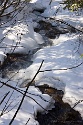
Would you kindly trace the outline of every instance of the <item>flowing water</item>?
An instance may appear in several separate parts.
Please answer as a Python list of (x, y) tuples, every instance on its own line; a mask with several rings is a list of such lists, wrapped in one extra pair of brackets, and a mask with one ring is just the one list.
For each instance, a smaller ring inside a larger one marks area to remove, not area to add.
[[(45, 40), (44, 44), (40, 45), (40, 47), (27, 54), (17, 54), (19, 53), (13, 54), (15, 53), (11, 54), (7, 54), (7, 58), (6, 59), (1, 67), (1, 69), (2, 77), (4, 78), (8, 77), (8, 75), (17, 71), (24, 68), (28, 68), (33, 62), (32, 60), (34, 53), (38, 51), (40, 49), (45, 46), (52, 46), (52, 42), (51, 39), (56, 39), (54, 38), (59, 37), (60, 34), (64, 34), (70, 32), (68, 28), (67, 30), (67, 26), (64, 30), (64, 27), (60, 26), (62, 27), (59, 26), (59, 30), (58, 27), (55, 27), (50, 24), (52, 23), (46, 22), (41, 20), (41, 21), (38, 22), (38, 26), (34, 29), (34, 31), (39, 33), (43, 36), (44, 42)], [(48, 85), (48, 88), (45, 88), (45, 85), (42, 90), (40, 86), (39, 88), (42, 92), (43, 93), (50, 94), (48, 95), (52, 96), (55, 101), (55, 108), (54, 108), (50, 111), (48, 111), (48, 113), (43, 114), (40, 112), (37, 113), (37, 117), (36, 120), (38, 120), (39, 124), (42, 125), (83, 125), (83, 121), (79, 113), (80, 112), (78, 112), (71, 108), (69, 104), (63, 102), (62, 99), (62, 98), (64, 94), (64, 92), (53, 88), (50, 88)]]

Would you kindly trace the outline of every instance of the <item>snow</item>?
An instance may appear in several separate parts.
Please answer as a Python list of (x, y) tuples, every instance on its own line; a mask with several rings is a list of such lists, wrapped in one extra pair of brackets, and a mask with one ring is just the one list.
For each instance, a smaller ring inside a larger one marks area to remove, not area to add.
[(5, 37), (5, 38), (1, 43), (1, 47), (3, 48), (0, 48), (0, 51), (2, 51), (6, 53), (4, 54), (9, 53), (13, 53), (11, 52), (18, 53), (16, 52), (26, 53), (24, 52), (28, 53), (31, 49), (32, 50), (36, 48), (39, 48), (39, 44), (42, 44), (44, 42), (42, 36), (39, 34), (35, 32), (34, 32), (33, 28), (33, 24), (29, 22), (28, 25), (28, 26), (24, 23), (19, 23), (12, 27), (13, 28), (9, 27), (5, 29), (1, 32), (1, 36), (4, 35)]
[(0, 51), (0, 63), (3, 64), (4, 60), (5, 57), (6, 59), (6, 56), (3, 51)]
[[(78, 52), (76, 52), (78, 46), (78, 42), (76, 42), (78, 35), (69, 35), (65, 34), (67, 35), (61, 35), (58, 40), (60, 42), (56, 44), (57, 40), (58, 39), (54, 40), (54, 44), (56, 45), (50, 47), (46, 47), (42, 49), (39, 50), (34, 56), (34, 60), (33, 64), (26, 69), (22, 69), (18, 71), (20, 72), (15, 76), (14, 80), (17, 79), (22, 78), (23, 82), (24, 80), (27, 81), (23, 83), (23, 86), (26, 86), (27, 82), (29, 82), (31, 78), (32, 79), (39, 67), (42, 61), (43, 59), (44, 61), (44, 63), (41, 69), (41, 71), (53, 69), (55, 69), (55, 70), (43, 72), (40, 72), (35, 79), (36, 82), (35, 85), (40, 85), (47, 84), (52, 87), (62, 90), (65, 92), (63, 99), (66, 103), (67, 102), (73, 107), (77, 100), (82, 100), (83, 98), (82, 90), (83, 74), (83, 64), (81, 64), (83, 60)], [(75, 107), (76, 110), (80, 111), (82, 117), (83, 115), (83, 104), (82, 102)], [(72, 67), (74, 66), (78, 66), (80, 63), (81, 65), (80, 66), (76, 68), (72, 68)], [(82, 108), (79, 110), (80, 104)], [(60, 69), (66, 69), (68, 70), (59, 70)], [(67, 68), (71, 68), (73, 69), (67, 69)], [(56, 70), (57, 68), (58, 70)], [(83, 53), (83, 50), (82, 51)], [(78, 90), (80, 91), (77, 91)]]
[[(56, 18), (54, 19), (59, 20), (63, 20), (68, 23), (71, 24), (73, 25), (71, 26), (75, 26), (76, 28), (80, 27), (79, 28), (82, 26), (83, 28), (83, 11), (82, 10), (76, 13), (77, 12), (73, 12), (66, 9), (66, 10), (63, 9), (64, 5), (62, 4), (63, 0), (59, 0), (55, 1), (57, 0), (52, 0), (52, 1), (51, 5), (47, 7), (47, 8), (42, 15), (42, 16), (47, 17), (52, 17), (56, 16)], [(81, 16), (80, 14), (81, 12)]]
[[(83, 57), (80, 55), (83, 55), (83, 36), (78, 34), (66, 34), (64, 35), (60, 35), (60, 37), (56, 39), (52, 39), (53, 43), (53, 46), (48, 46), (41, 49), (36, 52), (33, 57), (33, 64), (28, 67), (24, 69), (20, 69), (18, 73), (9, 75), (10, 80), (4, 78), (0, 78), (1, 83), (0, 84), (1, 87), (2, 83), (2, 82), (6, 83), (15, 87), (21, 91), (24, 92), (26, 88), (24, 88), (27, 84), (27, 83), (31, 81), (38, 69), (42, 61), (43, 60), (44, 60), (43, 67), (42, 65), (41, 72), (36, 76), (35, 81), (35, 86), (46, 84), (50, 86), (64, 91), (65, 95), (64, 93), (63, 101), (68, 103), (73, 107), (76, 102), (80, 100), (83, 100), (83, 86), (82, 88), (83, 80)], [(82, 30), (83, 24), (83, 16), (82, 12), (80, 16), (80, 14), (76, 15), (76, 12), (72, 12), (68, 10), (63, 10), (63, 5), (61, 4), (62, 0), (44, 0), (33, 0), (28, 4), (29, 5), (24, 7), (24, 10), (20, 12), (17, 16), (16, 20), (17, 22), (13, 24), (12, 26), (13, 21), (11, 21), (12, 23), (8, 22), (1, 27), (0, 30), (0, 38), (4, 40), (0, 41), (0, 61), (2, 66), (2, 62), (3, 63), (7, 53), (28, 53), (33, 50), (40, 47), (40, 45), (44, 43), (44, 41), (42, 37), (39, 33), (34, 32), (34, 27), (38, 24), (34, 22), (37, 21), (38, 17), (33, 12), (34, 9), (38, 10), (39, 9), (45, 9), (44, 13), (41, 14), (41, 16), (46, 17), (51, 17), (53, 18), (56, 14), (56, 19), (62, 19), (73, 26), (77, 28)], [(48, 95), (46, 94), (42, 94), (39, 90), (39, 89), (33, 86), (30, 86), (27, 95), (29, 97), (25, 97), (25, 99), (12, 125), (21, 125), (26, 124), (27, 120), (30, 118), (28, 125), (36, 125), (40, 124), (35, 120), (37, 112), (38, 111), (42, 111), (43, 113), (44, 109), (42, 108), (48, 109), (53, 107), (53, 102), (52, 98)], [(23, 95), (20, 93), (6, 86), (2, 86), (0, 89), (0, 102), (8, 91), (9, 93), (5, 99), (5, 100), (0, 106), (0, 114), (5, 105), (5, 110), (6, 108), (5, 114), (0, 117), (0, 125), (8, 125), (14, 115), (21, 100)], [(83, 102), (80, 102), (75, 108), (75, 110), (78, 110), (81, 114), (82, 118), (83, 116)], [(43, 108), (36, 103), (33, 99), (35, 99)], [(77, 65), (81, 64), (79, 67)], [(10, 7), (8, 11), (10, 11)], [(26, 16), (27, 14), (27, 18), (25, 18)], [(54, 22), (53, 25), (55, 25)], [(9, 25), (8, 27), (6, 26)], [(71, 68), (74, 67), (76, 68)], [(66, 69), (68, 70), (63, 70)], [(49, 70), (51, 71), (46, 71)]]
[(43, 9), (48, 7), (51, 0), (33, 0), (30, 2), (34, 4), (34, 9)]
[[(21, 125), (25, 124), (30, 117), (30, 121), (27, 123), (30, 125), (36, 125), (36, 124), (38, 125), (38, 123), (35, 119), (36, 117), (37, 111), (42, 111), (43, 113), (43, 109), (37, 104), (38, 102), (41, 106), (42, 103), (42, 107), (46, 109), (47, 107), (49, 110), (50, 105), (52, 108), (53, 104), (51, 103), (52, 99), (49, 95), (45, 94), (42, 94), (38, 89), (33, 86), (30, 86), (27, 94), (28, 97), (25, 97), (25, 98), (20, 110), (19, 111), (12, 125), (17, 125), (15, 124)], [(3, 86), (0, 90), (0, 100), (2, 100), (3, 96), (7, 93), (5, 92), (9, 92), (10, 90), (10, 92), (7, 97), (6, 97), (4, 102), (0, 105), (0, 114), (3, 109), (3, 107), (4, 109), (4, 115), (2, 115), (0, 119), (0, 123), (1, 125), (5, 125), (9, 124), (10, 121), (14, 115), (15, 111), (16, 112), (18, 105), (19, 104), (21, 100), (23, 95), (16, 91), (13, 91), (12, 89), (5, 86)], [(16, 83), (12, 81), (7, 82), (7, 79), (2, 80), (2, 78), (0, 81), (3, 82), (9, 83), (8, 84), (13, 86), (16, 87)], [(6, 102), (7, 102), (6, 107), (5, 105)], [(25, 91), (25, 89), (20, 89), (23, 90)], [(35, 100), (37, 101), (35, 103), (34, 99)], [(34, 100), (30, 99), (33, 98)], [(48, 104), (49, 101), (49, 106)], [(11, 95), (12, 93), (12, 97)], [(10, 97), (10, 101), (9, 99)], [(5, 109), (4, 107), (5, 106)]]

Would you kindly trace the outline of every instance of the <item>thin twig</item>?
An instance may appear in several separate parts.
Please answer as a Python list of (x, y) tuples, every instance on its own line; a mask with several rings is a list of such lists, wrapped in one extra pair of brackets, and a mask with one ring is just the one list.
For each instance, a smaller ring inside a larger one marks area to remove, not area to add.
[(11, 91), (7, 92), (1, 101), (0, 104), (1, 106), (2, 103), (8, 95), (10, 92)]
[(61, 19), (57, 19), (54, 17), (45, 17), (42, 15), (37, 15), (46, 19), (55, 20), (57, 22), (59, 22), (64, 24), (74, 29), (79, 32), (83, 33), (83, 31), (79, 29), (78, 29), (65, 21)]
[(30, 121), (30, 117), (25, 124), (26, 125), (28, 125), (26, 124)]
[[(21, 90), (8, 84), (3, 82), (1, 82), (2, 84), (10, 88), (11, 88), (20, 93), (23, 95), (25, 94), (21, 91), (19, 91)], [(46, 109), (33, 98), (30, 96), (27, 95), (25, 96), (31, 99), (37, 104), (45, 111), (48, 112), (48, 110)], [(49, 112), (50, 115), (55, 118), (56, 117)]]
[(44, 72), (56, 70), (68, 70), (76, 68), (82, 65), (83, 63), (82, 61), (81, 63), (77, 65), (72, 67), (64, 68), (60, 69), (62, 68), (58, 69), (53, 69), (43, 70), (38, 71), (40, 72)]
[(80, 101), (76, 102), (72, 108), (75, 108), (79, 103), (83, 102), (83, 100), (78, 100)]
[(45, 60), (43, 60), (37, 72), (31, 81), (31, 82), (28, 83), (27, 87), (25, 92), (19, 105), (14, 115), (9, 124), (10, 125), (12, 124), (18, 112), (19, 111), (22, 104), (27, 93), (29, 87), (36, 77), (40, 70), (44, 61)]

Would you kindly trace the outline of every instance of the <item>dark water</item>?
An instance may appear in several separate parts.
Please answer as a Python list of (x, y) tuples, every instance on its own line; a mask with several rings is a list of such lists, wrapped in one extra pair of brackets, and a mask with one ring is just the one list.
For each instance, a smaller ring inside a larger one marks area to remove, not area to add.
[(55, 101), (55, 105), (54, 103), (55, 108), (51, 109), (53, 110), (48, 111), (48, 113), (43, 114), (40, 112), (37, 113), (37, 119), (36, 119), (39, 123), (41, 125), (83, 125), (83, 121), (79, 112), (74, 110), (73, 107), (72, 109), (68, 103), (64, 103), (62, 100), (62, 98), (64, 94), (64, 92), (63, 92), (60, 90), (59, 90), (52, 88), (50, 90), (50, 87), (47, 91), (47, 94), (52, 95), (52, 96)]
[[(56, 39), (54, 38), (59, 37), (60, 34), (64, 34), (69, 32), (69, 29), (64, 29), (64, 27), (63, 26), (62, 30), (60, 26), (58, 30), (58, 28), (51, 25), (51, 23), (47, 22), (41, 20), (40, 22), (39, 20), (39, 24), (34, 30), (42, 35), (45, 42), (42, 46), (41, 44), (39, 49), (38, 47), (38, 50), (35, 50), (31, 53), (33, 54), (7, 54), (7, 57), (3, 64), (0, 68), (1, 72), (2, 72), (2, 76), (3, 78), (6, 77), (9, 72), (14, 72), (23, 68), (26, 68), (30, 66), (33, 62), (31, 59), (32, 59), (34, 53), (43, 47), (43, 46), (52, 45), (51, 39), (50, 41), (49, 38), (52, 39)], [(43, 114), (40, 112), (37, 113), (37, 117), (36, 120), (38, 120), (39, 124), (42, 125), (83, 125), (83, 121), (79, 112), (74, 110), (74, 109), (71, 108), (69, 104), (63, 102), (62, 99), (62, 98), (64, 94), (65, 93), (61, 91), (56, 89), (55, 90), (51, 88), (50, 87), (51, 92), (50, 90), (51, 93), (50, 94), (48, 90), (47, 93), (47, 94), (52, 95), (55, 100), (55, 105), (54, 103), (55, 108), (51, 109), (53, 110), (48, 111), (48, 113)], [(43, 89), (43, 93), (46, 93), (45, 89), (44, 91)]]

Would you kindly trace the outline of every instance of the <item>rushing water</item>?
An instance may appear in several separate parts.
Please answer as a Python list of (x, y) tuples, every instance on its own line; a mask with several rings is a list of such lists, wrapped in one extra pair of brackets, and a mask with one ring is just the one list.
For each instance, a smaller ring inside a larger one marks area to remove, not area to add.
[[(45, 21), (40, 21), (39, 24), (40, 25), (36, 28), (34, 30), (42, 35), (45, 42), (36, 49), (31, 51), (30, 53), (26, 54), (17, 54), (19, 53), (15, 54), (14, 53), (12, 54), (7, 54), (7, 58), (6, 59), (1, 67), (1, 73), (3, 78), (8, 76), (11, 75), (12, 71), (14, 73), (19, 70), (21, 69), (25, 69), (29, 67), (33, 62), (32, 60), (34, 53), (38, 51), (40, 49), (45, 46), (49, 46), (48, 45), (52, 46), (52, 43), (51, 38), (55, 38), (54, 39), (60, 35), (61, 33), (64, 34), (68, 32), (68, 30), (63, 30), (62, 28), (60, 32), (60, 28), (59, 26), (59, 30), (54, 27), (49, 23), (43, 22)], [(53, 108), (50, 112), (49, 110), (48, 114), (41, 114), (40, 111), (37, 115), (37, 120), (39, 121), (40, 125), (58, 125), (56, 124), (61, 125), (82, 125), (83, 123), (83, 122), (79, 113), (80, 112), (78, 112), (71, 108), (68, 104), (63, 102), (62, 99), (62, 98), (64, 94), (62, 91), (56, 90), (56, 89), (52, 91), (52, 87), (50, 91), (55, 93), (51, 93), (56, 102), (55, 103), (55, 108)], [(46, 93), (49, 94), (49, 91)]]
[[(32, 58), (33, 58), (33, 54), (43, 47), (45, 46), (49, 46), (47, 45), (51, 46), (53, 45), (52, 42), (51, 38), (54, 39), (57, 37), (59, 37), (60, 34), (64, 34), (70, 32), (67, 26), (64, 28), (64, 25), (58, 23), (57, 25), (53, 26), (52, 25), (50, 22), (47, 22), (40, 20), (38, 23), (37, 27), (34, 28), (34, 31), (37, 32), (42, 35), (44, 42), (43, 44), (39, 45), (39, 48), (32, 50), (27, 54), (21, 54), (15, 53), (17, 54), (11, 53), (13, 54), (7, 54), (7, 58), (6, 59), (1, 67), (1, 71), (2, 77), (6, 77), (13, 72), (13, 73), (21, 69), (23, 69), (27, 68), (33, 63)], [(58, 24), (58, 28), (57, 26)], [(70, 29), (71, 31), (71, 28)]]

